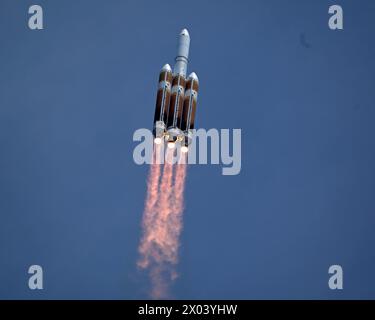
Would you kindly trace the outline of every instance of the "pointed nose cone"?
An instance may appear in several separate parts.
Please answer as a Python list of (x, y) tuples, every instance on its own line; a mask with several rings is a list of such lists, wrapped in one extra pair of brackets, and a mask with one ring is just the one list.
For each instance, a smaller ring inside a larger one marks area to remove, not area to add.
[(160, 71), (165, 72), (171, 72), (172, 70), (169, 64), (165, 64), (162, 68), (162, 70)]
[(182, 30), (180, 34), (180, 36), (186, 36), (190, 38), (190, 36), (188, 31), (186, 28)]
[(193, 79), (195, 81), (199, 83), (198, 77), (197, 76), (195, 72), (193, 72), (189, 75), (189, 79)]

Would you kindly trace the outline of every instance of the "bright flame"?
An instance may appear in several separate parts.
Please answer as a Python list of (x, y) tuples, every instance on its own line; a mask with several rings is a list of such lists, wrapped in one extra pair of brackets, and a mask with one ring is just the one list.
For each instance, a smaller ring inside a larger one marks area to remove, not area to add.
[(182, 146), (181, 148), (181, 152), (186, 153), (188, 152), (188, 147), (186, 146)]
[(173, 142), (168, 142), (168, 147), (169, 149), (173, 149), (175, 147), (175, 143)]
[(157, 137), (154, 139), (154, 143), (157, 145), (160, 145), (162, 141), (163, 140), (159, 137)]

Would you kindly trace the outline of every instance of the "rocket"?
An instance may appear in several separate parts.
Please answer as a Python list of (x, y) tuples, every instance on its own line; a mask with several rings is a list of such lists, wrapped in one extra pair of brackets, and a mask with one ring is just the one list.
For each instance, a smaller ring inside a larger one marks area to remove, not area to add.
[(190, 144), (192, 140), (197, 102), (199, 83), (197, 75), (193, 72), (186, 78), (190, 43), (190, 35), (186, 28), (179, 33), (178, 49), (173, 72), (169, 64), (165, 64), (160, 71), (154, 119), (154, 125), (153, 132), (155, 145), (166, 141), (169, 148), (174, 148), (177, 143), (181, 143), (181, 152), (187, 152)]

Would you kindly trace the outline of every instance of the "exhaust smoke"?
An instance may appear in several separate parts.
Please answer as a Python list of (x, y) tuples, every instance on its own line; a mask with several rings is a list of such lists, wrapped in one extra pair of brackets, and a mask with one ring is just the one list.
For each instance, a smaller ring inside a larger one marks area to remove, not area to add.
[(139, 247), (139, 251), (140, 257), (138, 263), (138, 267), (149, 271), (151, 285), (150, 296), (155, 299), (165, 299), (170, 297), (170, 287), (172, 283), (177, 277), (176, 267), (178, 260), (179, 239), (182, 228), (182, 216), (184, 204), (184, 191), (186, 175), (186, 154), (182, 154), (182, 161), (176, 164), (172, 162), (175, 149), (167, 148), (164, 166), (156, 163), (156, 156), (160, 150), (160, 145), (155, 145), (154, 154), (154, 160), (150, 167), (149, 175), (147, 183), (147, 192), (142, 224), (143, 233)]

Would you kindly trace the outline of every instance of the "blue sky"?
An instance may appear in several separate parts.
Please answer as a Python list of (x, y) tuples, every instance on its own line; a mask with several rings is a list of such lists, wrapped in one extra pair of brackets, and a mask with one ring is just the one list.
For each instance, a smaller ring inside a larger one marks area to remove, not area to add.
[[(314, 1), (310, 0), (198, 1), (183, 2), (169, 1), (93, 1), (83, 0), (37, 1), (44, 9), (44, 30), (32, 31), (27, 28), (28, 7), (37, 2), (1, 0), (0, 8), (0, 298), (33, 299), (134, 299), (147, 297), (147, 278), (135, 268), (148, 167), (133, 163), (133, 133), (137, 128), (152, 127), (158, 72), (165, 63), (173, 63), (178, 32), (186, 26), (192, 36), (188, 72), (195, 71), (201, 82), (195, 126), (203, 128), (242, 128), (242, 170), (238, 176), (222, 176), (220, 166), (190, 166), (188, 176), (178, 279), (173, 288), (174, 298), (215, 299), (313, 299), (375, 298), (374, 214), (375, 204), (375, 116), (374, 105), (375, 45), (373, 41), (375, 5), (373, 1)], [(44, 268), (44, 290), (32, 292), (27, 285), (27, 268), (37, 263)], [(333, 291), (328, 288), (328, 267), (338, 263), (344, 268), (344, 291)], [(344, 31), (333, 31), (328, 28), (328, 6), (341, 4), (344, 11)]]

